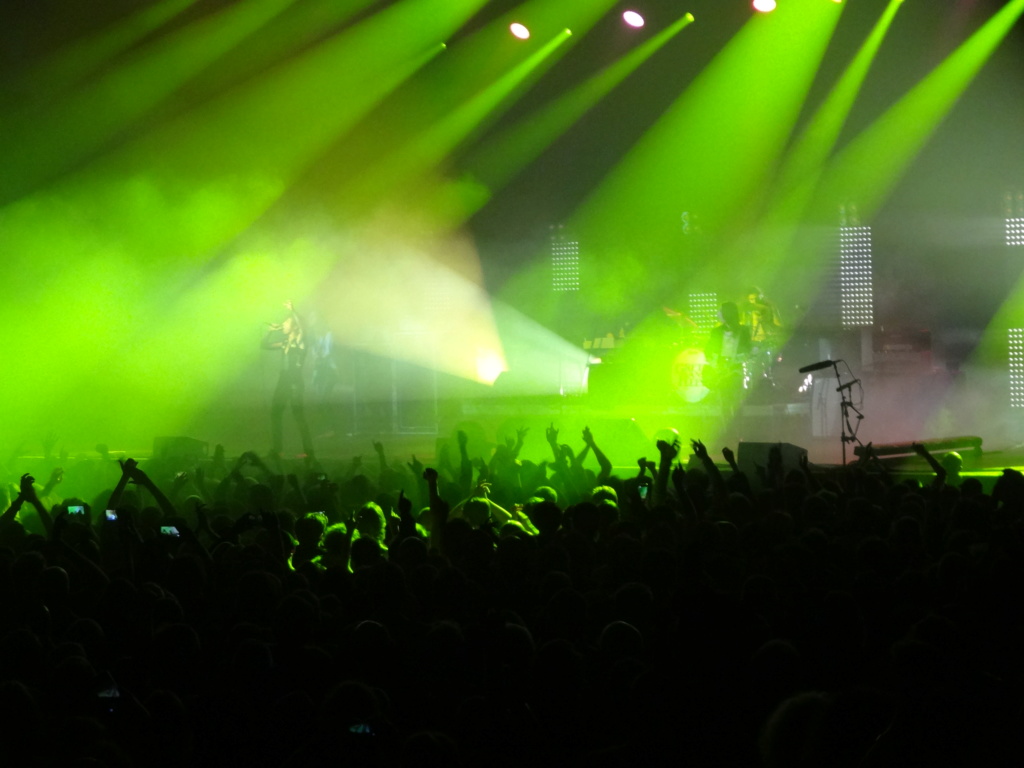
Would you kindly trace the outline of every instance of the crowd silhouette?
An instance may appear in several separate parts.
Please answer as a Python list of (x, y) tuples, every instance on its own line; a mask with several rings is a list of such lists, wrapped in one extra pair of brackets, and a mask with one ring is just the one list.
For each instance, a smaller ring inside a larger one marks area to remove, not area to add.
[(780, 449), (747, 477), (726, 448), (720, 466), (701, 441), (660, 441), (628, 471), (614, 468), (589, 429), (569, 439), (552, 426), (545, 431), (551, 457), (540, 463), (519, 458), (526, 441), (542, 439), (523, 428), (484, 456), (471, 456), (464, 431), (430, 463), (390, 459), (379, 442), (372, 461), (263, 458), (250, 451), (229, 462), (222, 449), (198, 465), (104, 457), (50, 470), (49, 478), (11, 475), (10, 501), (0, 520), (0, 759), (4, 766), (659, 766), (806, 766), (1021, 765), (1023, 746), (1024, 475), (1007, 469), (991, 489), (916, 446), (931, 471), (923, 481), (891, 472), (872, 453), (846, 467), (784, 466)]

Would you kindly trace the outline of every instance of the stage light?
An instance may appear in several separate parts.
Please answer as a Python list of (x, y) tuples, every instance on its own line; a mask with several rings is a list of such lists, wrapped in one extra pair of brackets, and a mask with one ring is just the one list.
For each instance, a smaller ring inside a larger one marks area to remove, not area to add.
[(552, 290), (556, 292), (578, 292), (580, 288), (580, 251), (579, 242), (573, 237), (566, 234), (563, 226), (552, 227), (550, 244), (551, 250), (551, 264)]
[(642, 15), (634, 11), (630, 10), (624, 12), (622, 16), (624, 22), (628, 25), (635, 28), (640, 28), (644, 26), (645, 21)]
[(841, 322), (844, 328), (869, 327), (874, 323), (872, 244), (872, 232), (870, 227), (846, 224), (840, 225), (839, 234), (840, 298)]
[(764, 13), (770, 12), (775, 10), (777, 6), (776, 0), (753, 0), (752, 6), (757, 11)]
[(1024, 408), (1024, 329), (1011, 327), (1008, 331), (1008, 354), (1010, 401), (1011, 408)]
[(530, 35), (529, 29), (521, 23), (516, 22), (510, 25), (510, 30), (513, 35), (519, 39), (524, 40), (529, 39)]

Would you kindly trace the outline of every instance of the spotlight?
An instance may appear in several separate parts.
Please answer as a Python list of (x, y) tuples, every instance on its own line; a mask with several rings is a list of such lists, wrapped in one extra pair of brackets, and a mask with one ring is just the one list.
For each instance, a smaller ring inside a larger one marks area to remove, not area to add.
[(521, 23), (516, 22), (511, 24), (509, 29), (513, 36), (519, 39), (524, 40), (529, 39), (530, 35), (529, 29)]
[(777, 6), (776, 0), (753, 0), (753, 8), (757, 11), (764, 13), (770, 12), (775, 10)]
[(635, 28), (640, 28), (644, 26), (645, 21), (642, 15), (632, 10), (628, 10), (623, 13), (622, 17), (624, 22), (628, 25)]

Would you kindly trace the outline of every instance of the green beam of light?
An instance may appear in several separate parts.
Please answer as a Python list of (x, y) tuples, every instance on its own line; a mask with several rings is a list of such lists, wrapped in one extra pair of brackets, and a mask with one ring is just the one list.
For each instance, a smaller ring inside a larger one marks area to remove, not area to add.
[(99, 72), (101, 68), (147, 35), (157, 30), (193, 5), (197, 0), (164, 0), (142, 9), (99, 33), (77, 41), (47, 59), (21, 78), (21, 89), (29, 100), (39, 99), (48, 100), (61, 94)]
[[(256, 305), (278, 307), (284, 298), (302, 299), (335, 261), (334, 232), (303, 216), (295, 231), (253, 233), (228, 249), (226, 244), (250, 227), (333, 138), (356, 121), (386, 93), (440, 50), (439, 40), (463, 23), (478, 5), (444, 0), (415, 0), (375, 16), (232, 96), (159, 128), (118, 153), (82, 169), (59, 185), (5, 207), (0, 216), (0, 238), (10, 249), (3, 268), (4, 279), (25, 301), (44, 302), (41, 315), (10, 303), (0, 311), (0, 319), (46, 362), (0, 388), (12, 434), (41, 429), (40, 424), (54, 425), (54, 408), (61, 407), (65, 430), (89, 430), (104, 414), (117, 413), (119, 429), (145, 434), (164, 434), (222, 396), (216, 389), (239, 371), (239, 318), (253, 318)], [(202, 371), (190, 370), (192, 355), (181, 346), (181, 328), (203, 326)], [(411, 27), (424, 42), (396, 50), (392, 44), (396, 28)], [(101, 422), (93, 434), (107, 434), (116, 427)], [(137, 392), (156, 393), (136, 405)], [(120, 419), (126, 409), (139, 418)], [(296, 231), (307, 224), (313, 235)], [(210, 265), (211, 252), (222, 256)], [(190, 378), (208, 383), (197, 387)]]
[(232, 6), (147, 46), (131, 63), (121, 67), (42, 114), (27, 112), (6, 126), (0, 139), (0, 163), (6, 168), (0, 183), (0, 201), (9, 201), (82, 161), (152, 110), (184, 82), (202, 72), (207, 65), (277, 15), (295, 0), (252, 0)]
[[(419, 159), (431, 168), (441, 157), (480, 133), (557, 62), (570, 43), (592, 27), (610, 1), (574, 0), (570, 3), (551, 4), (542, 0), (531, 0), (451, 45), (446, 53), (396, 93), (349, 138), (332, 164), (345, 169), (344, 176), (357, 181), (349, 184), (334, 182), (339, 188), (335, 208), (348, 212), (363, 211), (388, 197), (396, 182), (414, 175)], [(419, 190), (418, 205), (432, 207), (438, 216), (448, 216), (447, 210), (463, 211), (469, 204), (459, 198), (466, 185), (431, 186), (427, 194)], [(523, 57), (537, 50), (537, 37), (551, 27), (556, 29), (547, 39), (558, 43), (540, 45), (543, 52), (523, 76), (521, 72)], [(529, 42), (513, 38), (507, 28), (513, 20), (528, 20), (535, 34)], [(573, 34), (566, 40), (564, 22), (571, 19)], [(517, 79), (506, 94), (500, 93), (504, 82)], [(401, 167), (411, 158), (410, 172)], [(467, 215), (462, 211), (456, 215), (462, 220)]]
[(683, 238), (679, 218), (685, 210), (699, 215), (706, 236), (713, 238), (741, 228), (749, 211), (751, 198), (762, 192), (784, 148), (842, 10), (840, 5), (805, 0), (780, 6), (774, 14), (754, 16), (701, 73), (578, 212), (573, 223), (588, 258), (596, 262), (599, 284), (613, 287), (588, 297), (594, 311), (616, 315), (629, 311), (637, 301), (646, 301), (648, 306), (659, 306), (666, 298), (653, 295), (670, 287), (662, 275), (695, 272), (703, 282), (733, 279), (738, 270), (747, 271), (747, 265), (703, 259), (701, 264), (685, 264), (680, 255)]
[[(827, 221), (841, 202), (857, 202), (862, 220), (869, 221), (886, 200), (903, 174), (983, 66), (1024, 12), (1024, 0), (1013, 0), (1008, 3), (924, 79), (848, 146), (828, 168), (815, 198), (818, 203), (813, 212), (815, 220)], [(988, 359), (995, 349), (1002, 350), (1007, 319), (1001, 310), (989, 325), (989, 330), (979, 346), (979, 359)], [(815, 256), (814, 271), (806, 271), (809, 284), (825, 280), (825, 268)], [(829, 246), (825, 236), (806, 249), (811, 254), (819, 254)], [(1016, 297), (1010, 299), (1003, 307), (1013, 307), (1021, 301)]]
[(184, 89), (183, 97), (197, 102), (213, 97), (285, 60), (289, 56), (336, 33), (340, 25), (348, 23), (380, 0), (352, 0), (342, 3), (319, 0), (315, 2), (299, 2), (287, 7), (273, 23), (260, 29), (227, 52), (199, 78), (189, 82)]
[[(554, 4), (544, 0), (529, 0), (464, 38), (456, 40), (450, 45), (446, 56), (438, 60), (392, 98), (381, 119), (387, 127), (388, 140), (382, 145), (385, 151), (421, 131), (422, 127), (443, 119), (451, 109), (471, 98), (479, 91), (488, 87), (521, 61), (527, 53), (535, 48), (537, 39), (552, 39), (563, 31), (566, 18), (579, 19), (574, 34), (578, 37), (581, 32), (591, 27), (598, 16), (595, 10), (609, 5), (611, 0), (573, 0), (569, 2)], [(516, 40), (508, 31), (510, 22), (529, 18), (535, 37), (529, 41)]]
[(365, 184), (358, 187), (354, 197), (372, 202), (388, 198), (394, 190), (404, 189), (403, 198), (429, 203), (423, 196), (433, 197), (434, 182), (430, 181), (428, 191), (413, 183), (439, 164), (485, 120), (508, 108), (513, 96), (536, 70), (570, 39), (570, 33), (566, 30), (557, 35), (480, 92), (453, 110), (445, 117), (418, 135), (405, 146), (390, 153), (371, 174), (364, 177)]
[(587, 112), (693, 21), (693, 15), (687, 14), (680, 19), (571, 91), (532, 113), (481, 146), (465, 162), (467, 177), (465, 182), (477, 187), (481, 193), (463, 213), (469, 216), (483, 205), (493, 192), (502, 188), (535, 159), (558, 137), (584, 116)]
[[(777, 281), (785, 281), (792, 268), (793, 254), (808, 249), (813, 253), (816, 249), (813, 242), (819, 233), (803, 227), (805, 214), (810, 207), (827, 162), (878, 52), (904, 0), (890, 0), (889, 4), (823, 103), (815, 112), (785, 158), (768, 198), (766, 210), (750, 241), (737, 246), (756, 248), (760, 256), (760, 284), (770, 286)], [(789, 317), (786, 321), (790, 329), (798, 323), (799, 317)], [(806, 274), (804, 282), (813, 283), (812, 275)]]
[(800, 219), (812, 196), (824, 166), (836, 143), (870, 68), (904, 0), (891, 0), (869, 35), (824, 102), (815, 113), (785, 159), (774, 187), (773, 203), (764, 216), (766, 227), (791, 225)]
[[(476, 9), (478, 2), (456, 4), (439, 0), (410, 0), (375, 15), (258, 80), (202, 109), (171, 121), (104, 162), (101, 169), (84, 177), (79, 186), (83, 205), (92, 206), (92, 197), (100, 200), (115, 214), (129, 239), (148, 244), (153, 259), (164, 255), (178, 259), (183, 252), (201, 260), (250, 226), (278, 200), (301, 173), (388, 94), (443, 50), (437, 40), (459, 26)], [(142, 210), (134, 210), (125, 204), (137, 201), (133, 195), (118, 203), (118, 188), (126, 184), (152, 187), (138, 202)], [(408, 47), (391, 45), (395, 29), (408, 25), (417, 31), (408, 38)], [(188, 226), (175, 226), (185, 213), (189, 215)], [(149, 200), (164, 197), (162, 205), (148, 206)], [(107, 185), (97, 185), (97, 179), (111, 179)]]
[(1024, 11), (1024, 0), (1011, 0), (929, 75), (852, 142), (835, 160), (828, 170), (817, 198), (825, 208), (818, 213), (825, 213), (843, 200), (856, 200), (864, 220), (869, 220), (882, 204), (922, 148)]

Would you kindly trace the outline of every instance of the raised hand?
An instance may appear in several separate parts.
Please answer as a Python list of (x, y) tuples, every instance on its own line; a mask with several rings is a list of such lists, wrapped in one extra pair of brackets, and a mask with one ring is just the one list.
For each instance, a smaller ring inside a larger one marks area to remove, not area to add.
[(545, 430), (546, 438), (549, 443), (553, 445), (557, 445), (559, 430), (554, 427), (553, 423)]
[(594, 443), (594, 439), (591, 431), (588, 426), (583, 428), (582, 438), (585, 444), (592, 447)]
[(691, 442), (691, 447), (694, 454), (702, 461), (709, 459), (709, 455), (706, 447), (700, 440), (694, 439)]
[(679, 452), (680, 446), (678, 439), (675, 439), (671, 444), (664, 440), (658, 440), (656, 444), (662, 460), (665, 461), (671, 461), (676, 458)]
[(23, 499), (30, 501), (37, 498), (36, 491), (34, 485), (36, 479), (28, 473), (24, 473), (20, 479), (20, 494)]
[(424, 466), (416, 457), (415, 455), (412, 455), (412, 461), (407, 464), (414, 477), (422, 476), (423, 472)]
[(404, 489), (400, 491), (397, 505), (400, 517), (404, 517), (407, 515), (411, 515), (412, 509), (412, 501), (405, 496)]

